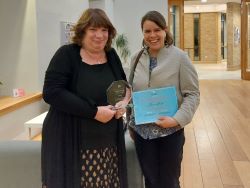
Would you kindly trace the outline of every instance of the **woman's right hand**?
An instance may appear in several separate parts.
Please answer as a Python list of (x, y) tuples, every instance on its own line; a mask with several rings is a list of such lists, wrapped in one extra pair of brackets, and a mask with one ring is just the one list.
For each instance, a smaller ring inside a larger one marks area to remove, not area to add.
[(98, 108), (95, 118), (96, 120), (102, 122), (102, 123), (106, 123), (111, 120), (114, 116), (116, 112), (115, 110), (112, 110), (113, 106), (109, 105), (107, 106), (100, 106), (96, 107)]

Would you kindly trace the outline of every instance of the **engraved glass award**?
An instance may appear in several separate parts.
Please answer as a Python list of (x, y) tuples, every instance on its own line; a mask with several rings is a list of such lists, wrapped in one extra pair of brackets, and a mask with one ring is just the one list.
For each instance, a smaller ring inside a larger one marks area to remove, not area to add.
[(127, 82), (123, 80), (120, 80), (116, 81), (112, 82), (112, 83), (107, 90), (107, 100), (109, 104), (115, 106), (119, 101), (123, 101), (125, 99), (127, 91), (126, 93), (126, 91), (131, 88)]

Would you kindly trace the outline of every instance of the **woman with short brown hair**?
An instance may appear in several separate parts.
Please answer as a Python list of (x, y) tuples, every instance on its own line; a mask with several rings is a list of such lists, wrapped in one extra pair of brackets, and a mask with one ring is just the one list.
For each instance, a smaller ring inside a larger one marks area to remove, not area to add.
[(51, 106), (43, 124), (42, 137), (42, 183), (45, 188), (127, 188), (126, 162), (123, 124), (122, 115), (126, 112), (122, 106), (126, 106), (129, 99), (119, 102), (112, 107), (107, 100), (106, 91), (113, 82), (117, 80), (127, 80), (119, 58), (114, 49), (111, 48), (111, 42), (117, 32), (102, 9), (87, 9), (82, 15), (74, 28), (73, 43), (59, 48), (53, 57), (46, 72), (43, 91), (43, 98)]

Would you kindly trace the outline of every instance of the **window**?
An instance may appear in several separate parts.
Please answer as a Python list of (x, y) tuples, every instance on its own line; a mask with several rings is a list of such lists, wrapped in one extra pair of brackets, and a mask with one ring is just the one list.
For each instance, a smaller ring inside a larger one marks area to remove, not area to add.
[(200, 35), (199, 28), (200, 14), (196, 14), (192, 15), (194, 16), (194, 61), (199, 61), (200, 59)]
[(221, 15), (221, 57), (222, 59), (226, 59), (227, 57), (227, 47), (226, 40), (227, 42), (226, 36), (227, 38), (226, 33), (226, 15), (227, 14), (223, 13)]

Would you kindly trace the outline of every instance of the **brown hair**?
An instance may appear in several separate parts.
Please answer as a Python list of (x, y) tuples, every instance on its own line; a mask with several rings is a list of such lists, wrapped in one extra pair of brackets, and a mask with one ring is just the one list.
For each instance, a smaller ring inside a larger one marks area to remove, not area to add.
[[(166, 21), (163, 15), (161, 14), (157, 11), (151, 11), (147, 12), (142, 18), (141, 23), (141, 29), (143, 29), (143, 26), (144, 22), (148, 20), (153, 22), (158, 25), (161, 29), (165, 30), (167, 28)], [(168, 30), (166, 31), (165, 44), (167, 46), (169, 46), (173, 44), (173, 38), (170, 32)], [(144, 43), (143, 41), (143, 45), (145, 45)]]
[(74, 34), (72, 38), (72, 42), (80, 46), (84, 45), (82, 43), (82, 39), (84, 38), (86, 30), (89, 27), (103, 27), (108, 29), (108, 33), (109, 33), (107, 44), (105, 45), (105, 49), (106, 51), (111, 48), (112, 40), (114, 38), (116, 34), (116, 30), (109, 19), (106, 14), (103, 10), (97, 8), (93, 9), (94, 8), (90, 8), (86, 10), (85, 10), (79, 19), (76, 25), (74, 26), (72, 30)]

